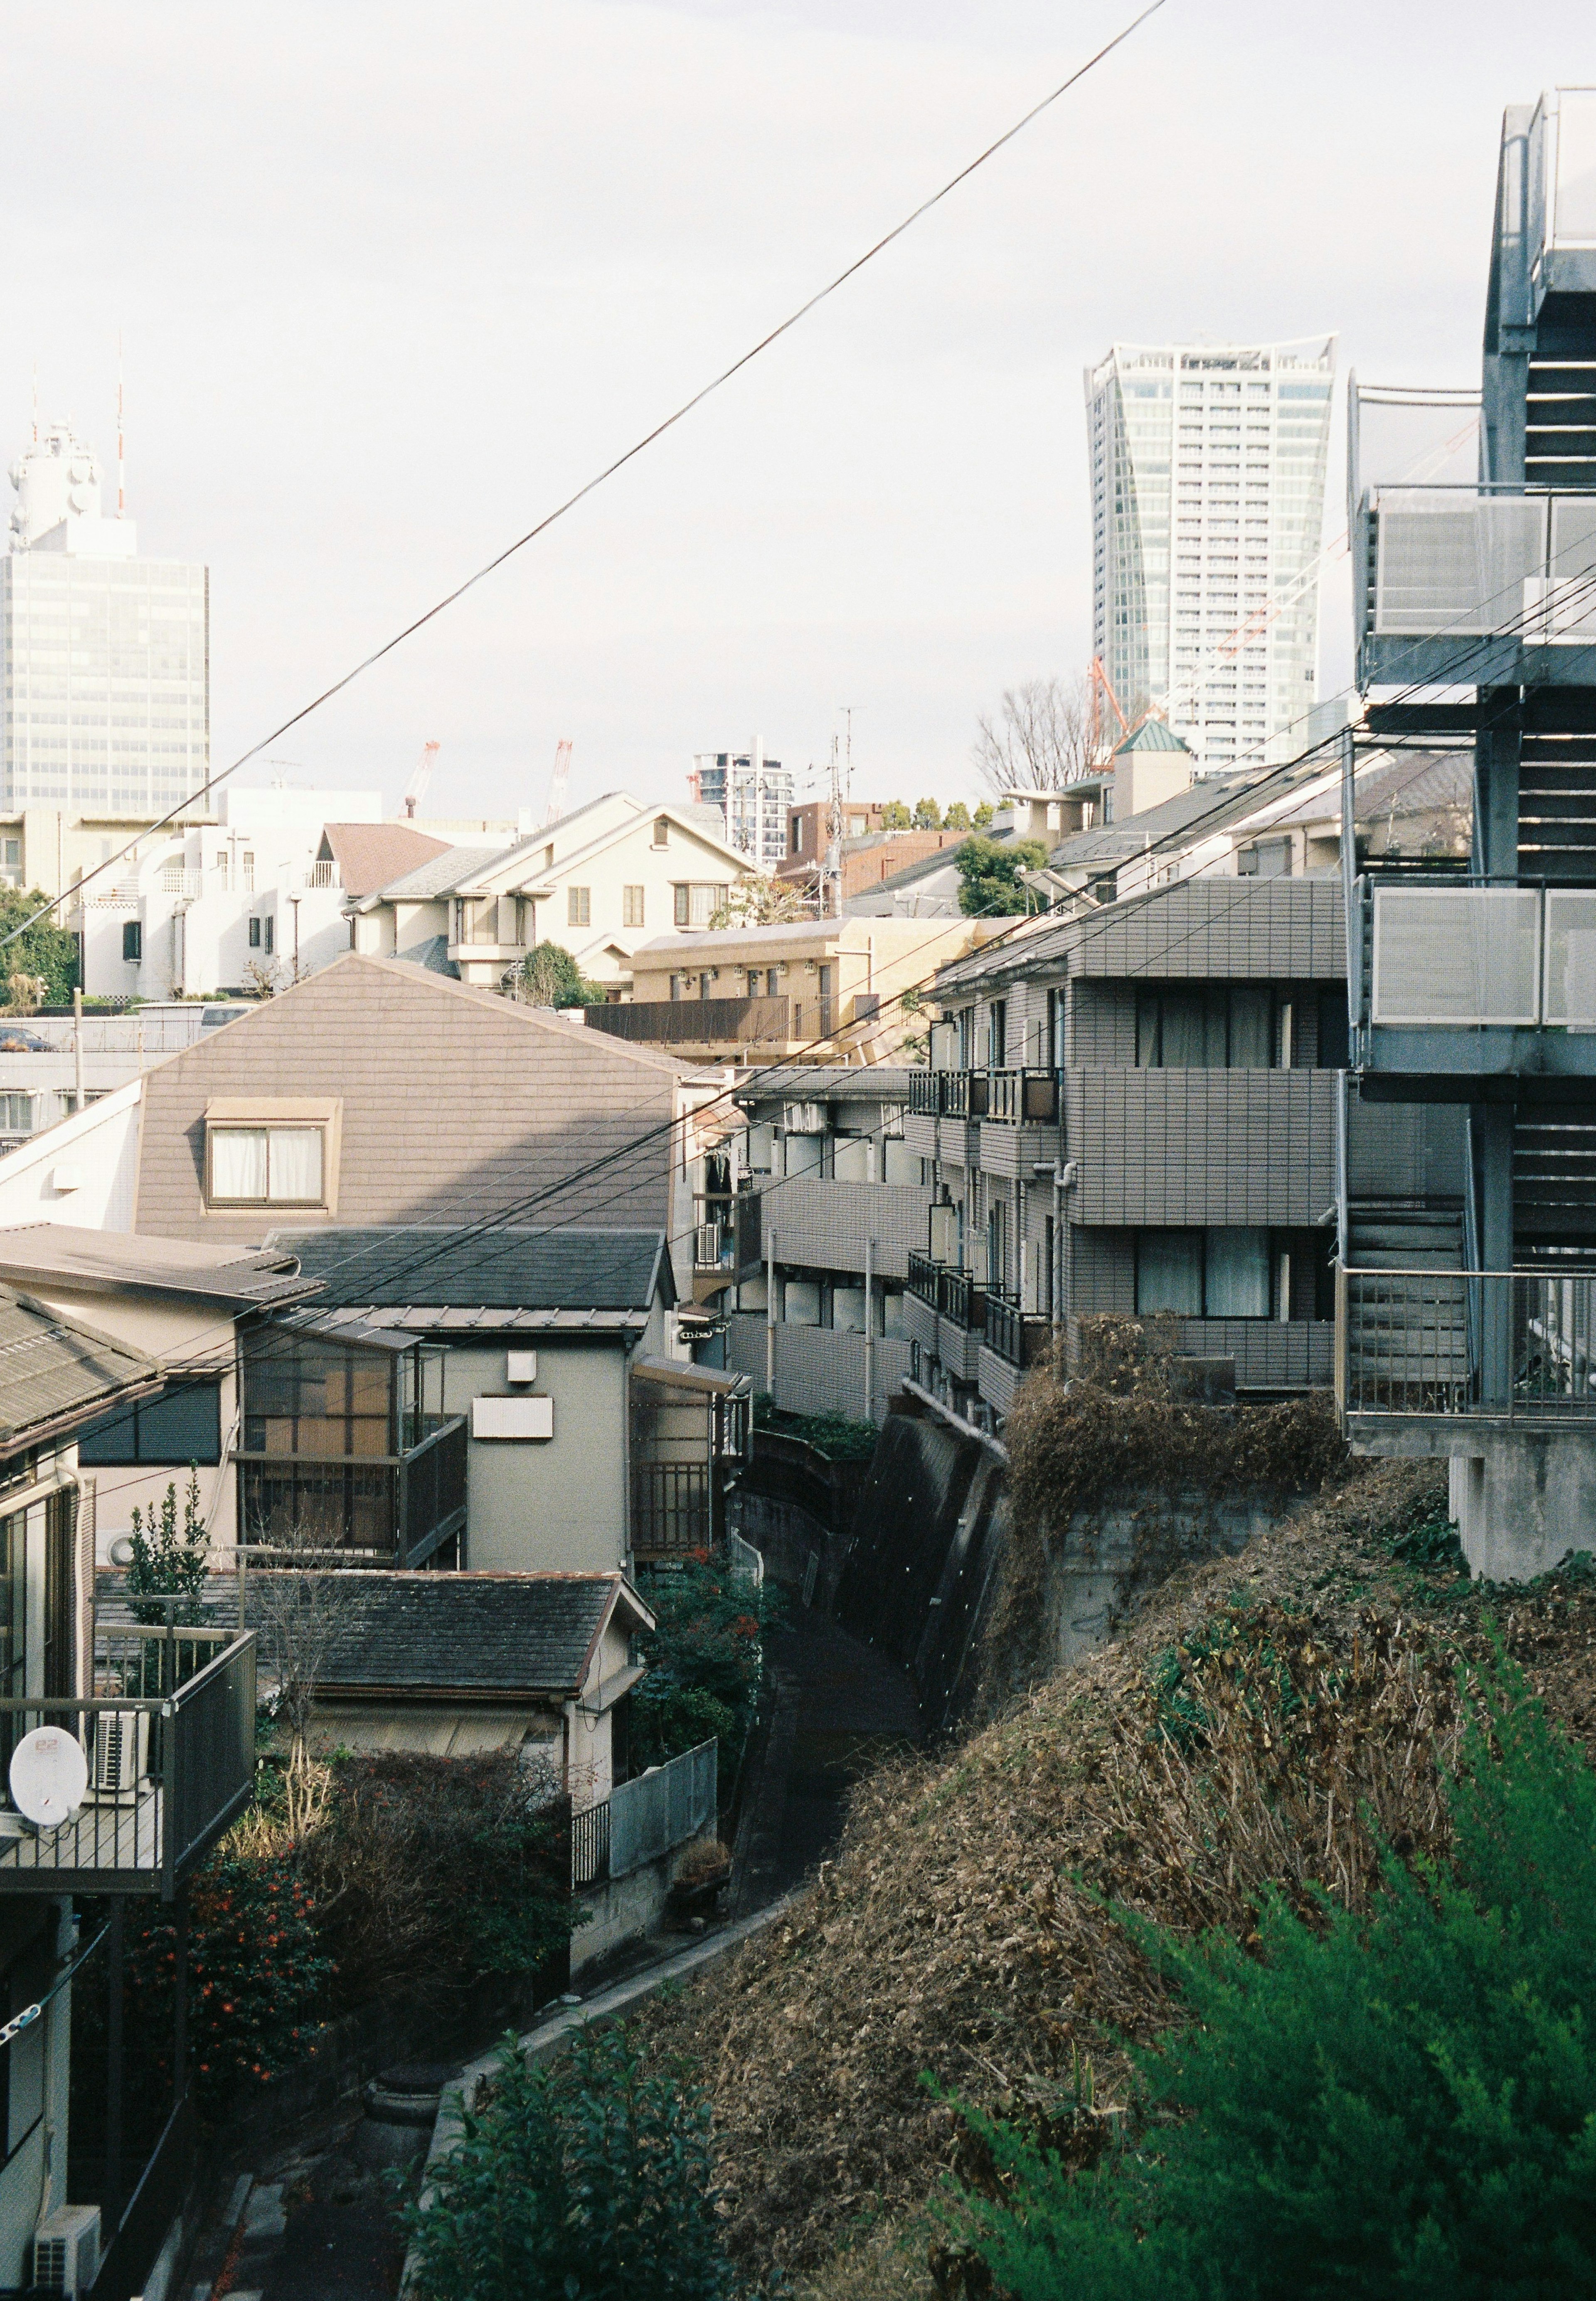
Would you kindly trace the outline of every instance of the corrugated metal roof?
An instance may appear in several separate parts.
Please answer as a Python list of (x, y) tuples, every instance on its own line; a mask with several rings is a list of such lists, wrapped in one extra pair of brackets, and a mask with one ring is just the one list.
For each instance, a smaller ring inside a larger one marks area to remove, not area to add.
[(448, 1314), (494, 1312), (648, 1312), (669, 1268), (663, 1229), (403, 1226), (274, 1231), (272, 1243), (298, 1255), (304, 1275), (325, 1282), (317, 1308), (402, 1309), (422, 1306)]
[(158, 1385), (162, 1371), (154, 1360), (45, 1306), (29, 1295), (0, 1284), (0, 1443), (8, 1450), (29, 1442), (35, 1432), (88, 1418), (125, 1393)]
[(46, 1221), (0, 1229), (0, 1280), (70, 1285), (105, 1293), (123, 1288), (188, 1295), (243, 1306), (261, 1306), (302, 1300), (318, 1292), (318, 1283), (294, 1275), (292, 1256), (226, 1245), (97, 1232)]

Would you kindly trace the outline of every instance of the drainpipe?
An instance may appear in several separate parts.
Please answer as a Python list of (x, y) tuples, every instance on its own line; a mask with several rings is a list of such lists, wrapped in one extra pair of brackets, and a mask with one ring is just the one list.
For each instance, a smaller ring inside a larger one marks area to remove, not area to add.
[(1064, 1243), (1063, 1193), (1074, 1185), (1078, 1176), (1078, 1161), (1059, 1159), (1050, 1162), (1037, 1162), (1032, 1168), (1036, 1176), (1050, 1178), (1053, 1187), (1053, 1237), (1054, 1243), (1051, 1314), (1053, 1338), (1056, 1356), (1063, 1337), (1064, 1318)]
[(776, 1234), (773, 1226), (767, 1234), (766, 1267), (767, 1300), (766, 1313), (766, 1351), (765, 1355), (766, 1391), (773, 1398), (775, 1368), (775, 1273)]
[(73, 986), (74, 1111), (80, 1114), (85, 1107), (85, 1080), (82, 1034), (82, 988), (80, 983)]
[(865, 1418), (873, 1423), (873, 1238), (867, 1236), (865, 1248), (865, 1318), (864, 1352), (864, 1379)]

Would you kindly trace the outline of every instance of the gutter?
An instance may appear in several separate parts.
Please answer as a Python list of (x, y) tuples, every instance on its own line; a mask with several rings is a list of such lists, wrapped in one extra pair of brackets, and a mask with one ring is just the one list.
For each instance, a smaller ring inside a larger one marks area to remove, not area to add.
[(1009, 1465), (1010, 1458), (1007, 1451), (999, 1441), (958, 1415), (921, 1385), (905, 1376), (901, 1387), (931, 1409), (935, 1415), (960, 1435), (975, 1442), (990, 1453), (1006, 1469)]

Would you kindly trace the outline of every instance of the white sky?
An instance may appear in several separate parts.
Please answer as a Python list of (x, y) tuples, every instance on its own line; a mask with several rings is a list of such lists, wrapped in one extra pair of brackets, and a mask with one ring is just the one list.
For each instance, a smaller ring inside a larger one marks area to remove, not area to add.
[[(109, 464), (116, 331), (125, 337), (130, 500), (144, 551), (212, 566), (213, 760), (229, 759), (606, 461), (933, 188), (1134, 13), (1133, 0), (791, 0), (791, 5), (460, 0), (447, 11), (400, 0), (283, 0), (271, 10), (88, 0), (68, 10), (8, 11), (0, 127), (6, 284), (0, 343), (0, 448), (23, 444), (36, 362), (44, 415), (71, 414)], [(610, 787), (680, 797), (691, 753), (761, 739), (803, 778), (852, 705), (857, 795), (967, 791), (973, 723), (1008, 683), (1082, 665), (1090, 653), (1090, 540), (1080, 372), (1114, 340), (1340, 334), (1341, 363), (1376, 381), (1475, 381), (1500, 109), (1592, 72), (1590, 0), (1535, 0), (1512, 13), (1473, 0), (1170, 0), (1134, 40), (784, 343), (528, 553), (279, 748), (288, 765), (244, 778), (401, 789), (426, 737), (443, 745), (428, 812), (541, 810), (556, 739), (574, 741), (573, 801)], [(1347, 672), (1345, 580), (1326, 593), (1323, 648), (1327, 689)], [(1341, 523), (1338, 439), (1326, 520)]]

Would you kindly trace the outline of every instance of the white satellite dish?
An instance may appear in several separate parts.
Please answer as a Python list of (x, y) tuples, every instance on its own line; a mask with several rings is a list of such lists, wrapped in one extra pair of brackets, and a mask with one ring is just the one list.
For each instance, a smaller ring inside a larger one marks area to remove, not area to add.
[(85, 1752), (77, 1739), (63, 1727), (46, 1726), (29, 1733), (17, 1745), (10, 1762), (9, 1785), (13, 1803), (24, 1817), (39, 1828), (54, 1828), (68, 1820), (81, 1804), (88, 1790), (88, 1773)]

